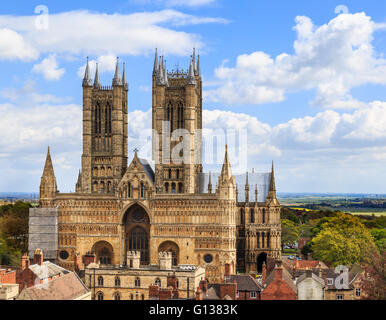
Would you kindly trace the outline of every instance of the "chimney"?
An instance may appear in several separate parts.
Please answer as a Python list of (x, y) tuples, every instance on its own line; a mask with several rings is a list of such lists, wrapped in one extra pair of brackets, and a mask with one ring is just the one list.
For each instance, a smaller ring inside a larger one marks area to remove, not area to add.
[(207, 280), (204, 280), (202, 278), (199, 284), (199, 286), (202, 292), (206, 295), (208, 290), (208, 284)]
[(201, 289), (199, 288), (201, 287), (197, 287), (196, 296), (196, 300), (203, 300), (203, 294)]
[(264, 287), (266, 280), (266, 275), (267, 269), (266, 271), (266, 266), (265, 262), (263, 262), (262, 271), (262, 284)]
[(21, 269), (24, 270), (28, 268), (29, 268), (30, 262), (29, 257), (27, 253), (25, 253), (21, 258)]
[(160, 289), (158, 285), (150, 285), (149, 288), (149, 298), (158, 298), (159, 296), (159, 291)]
[(279, 279), (283, 279), (283, 269), (281, 265), (281, 261), (277, 261), (274, 269), (274, 278), (275, 280)]
[(40, 249), (36, 249), (34, 253), (34, 261), (33, 259), (34, 264), (42, 265), (43, 263), (43, 251)]
[(224, 274), (225, 280), (229, 279), (231, 275), (231, 266), (228, 262), (226, 265), (225, 263), (225, 272)]

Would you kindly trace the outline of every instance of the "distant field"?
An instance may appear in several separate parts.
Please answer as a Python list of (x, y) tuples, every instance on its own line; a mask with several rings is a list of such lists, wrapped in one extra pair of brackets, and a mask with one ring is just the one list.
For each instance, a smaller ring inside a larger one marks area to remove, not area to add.
[(372, 215), (374, 214), (376, 216), (381, 216), (386, 215), (386, 211), (381, 211), (373, 212), (369, 211), (363, 212), (356, 212), (348, 211), (353, 215)]

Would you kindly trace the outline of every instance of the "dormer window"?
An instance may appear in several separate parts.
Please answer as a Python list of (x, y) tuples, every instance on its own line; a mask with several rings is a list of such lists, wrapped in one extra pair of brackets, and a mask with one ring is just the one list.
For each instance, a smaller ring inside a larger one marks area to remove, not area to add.
[(327, 285), (333, 285), (333, 279), (332, 278), (328, 278), (327, 281)]

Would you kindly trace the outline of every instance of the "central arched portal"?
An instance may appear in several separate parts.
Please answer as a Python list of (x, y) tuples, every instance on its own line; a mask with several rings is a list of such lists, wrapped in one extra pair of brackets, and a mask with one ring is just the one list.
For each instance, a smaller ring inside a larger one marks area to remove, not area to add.
[(257, 272), (260, 273), (262, 272), (264, 262), (266, 265), (267, 263), (267, 254), (264, 252), (263, 252), (259, 254), (257, 258)]
[(150, 221), (148, 215), (146, 211), (141, 205), (135, 204), (128, 209), (125, 214), (123, 218), (123, 222), (125, 229), (125, 249), (126, 257), (128, 251), (139, 251), (141, 256), (140, 261), (141, 265), (148, 265), (150, 262), (149, 256), (150, 228)]

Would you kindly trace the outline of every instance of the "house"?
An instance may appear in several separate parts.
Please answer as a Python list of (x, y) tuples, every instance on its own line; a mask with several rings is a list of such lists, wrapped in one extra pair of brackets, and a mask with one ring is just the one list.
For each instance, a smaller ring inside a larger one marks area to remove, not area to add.
[(0, 269), (0, 300), (13, 300), (16, 298), (19, 293), (19, 287), (17, 283), (16, 282), (16, 272), (15, 270), (5, 269)]
[(297, 291), (298, 300), (324, 300), (324, 293), (325, 283), (323, 279), (318, 276), (310, 269), (304, 272), (296, 281)]
[(297, 300), (297, 289), (293, 281), (291, 276), (286, 269), (282, 267), (282, 261), (276, 261), (274, 269), (271, 271), (267, 277), (265, 277), (266, 270), (265, 263), (263, 266), (263, 275), (262, 280), (263, 290), (261, 294), (261, 300)]
[(49, 261), (44, 261), (43, 256), (43, 251), (39, 249), (35, 249), (33, 263), (31, 266), (30, 261), (27, 255), (23, 255), (21, 269), (16, 271), (16, 282), (18, 283), (20, 293), (16, 300), (91, 300), (91, 292), (83, 283), (77, 274), (61, 267)]
[(262, 292), (262, 286), (258, 282), (255, 277), (249, 274), (240, 274), (234, 275), (230, 274), (230, 268), (228, 264), (226, 264), (224, 278), (221, 283), (208, 284), (207, 280), (201, 280), (196, 292), (196, 300), (260, 300), (261, 290)]
[(91, 292), (83, 283), (76, 274), (77, 273), (69, 272), (68, 273), (56, 278), (51, 279), (45, 283), (38, 284), (32, 287), (24, 288), (16, 300), (91, 300)]

